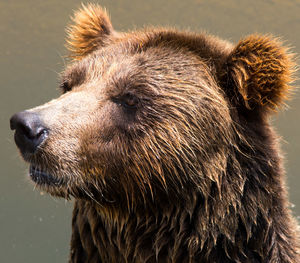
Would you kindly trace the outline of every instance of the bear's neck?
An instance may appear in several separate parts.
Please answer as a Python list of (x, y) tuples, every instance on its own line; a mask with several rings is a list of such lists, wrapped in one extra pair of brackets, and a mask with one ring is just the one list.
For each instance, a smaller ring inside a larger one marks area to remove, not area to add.
[[(296, 239), (296, 224), (292, 221), (282, 180), (282, 170), (280, 166), (280, 156), (275, 148), (273, 135), (270, 129), (269, 134), (260, 134), (262, 141), (257, 140), (256, 152), (241, 143), (239, 149), (235, 149), (228, 155), (225, 174), (220, 174), (218, 181), (209, 177), (204, 181), (208, 190), (205, 194), (200, 188), (191, 188), (188, 196), (184, 196), (181, 201), (175, 200), (149, 207), (136, 209), (126, 213), (112, 212), (92, 202), (80, 200), (75, 201), (73, 216), (73, 229), (71, 245), (71, 262), (221, 262), (298, 262), (299, 258), (296, 251), (299, 245)], [(266, 146), (270, 151), (265, 151)]]
[[(194, 202), (180, 206), (174, 205), (163, 211), (156, 211), (156, 213), (130, 213), (126, 216), (106, 213), (101, 207), (88, 201), (76, 201), (73, 214), (73, 229), (71, 245), (71, 262), (201, 262), (296, 262), (296, 243), (293, 237), (292, 226), (289, 230), (286, 226), (291, 225), (290, 218), (285, 209), (280, 206), (280, 201), (275, 198), (271, 201), (263, 198), (262, 204), (256, 204), (256, 195), (249, 195), (249, 199), (236, 203), (236, 207), (228, 206), (226, 211), (219, 205), (220, 200), (210, 200), (211, 204), (207, 205), (201, 196), (195, 196)], [(275, 204), (275, 209), (263, 207), (265, 202)], [(279, 202), (277, 207), (274, 202)]]

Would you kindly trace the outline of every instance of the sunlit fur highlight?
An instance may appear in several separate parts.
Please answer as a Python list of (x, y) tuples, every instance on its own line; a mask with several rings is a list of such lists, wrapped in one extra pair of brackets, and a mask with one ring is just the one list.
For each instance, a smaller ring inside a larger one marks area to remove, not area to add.
[(110, 37), (114, 34), (113, 28), (106, 12), (104, 8), (103, 10), (99, 5), (90, 4), (86, 5), (82, 4), (82, 8), (76, 11), (72, 19), (74, 23), (68, 27), (66, 31), (68, 36), (67, 41), (67, 47), (70, 51), (72, 55), (69, 55), (75, 59), (79, 59), (85, 56), (93, 51), (98, 47), (104, 45), (109, 41), (108, 37)]
[(291, 91), (290, 83), (293, 81), (293, 74), (295, 70), (295, 64), (293, 61), (293, 55), (289, 53), (287, 48), (283, 47), (279, 39), (269, 36), (252, 35), (244, 39), (240, 40), (230, 56), (227, 63), (230, 76), (233, 80), (244, 100), (245, 106), (250, 109), (257, 107), (262, 107), (267, 110), (276, 110), (283, 102), (287, 98)]

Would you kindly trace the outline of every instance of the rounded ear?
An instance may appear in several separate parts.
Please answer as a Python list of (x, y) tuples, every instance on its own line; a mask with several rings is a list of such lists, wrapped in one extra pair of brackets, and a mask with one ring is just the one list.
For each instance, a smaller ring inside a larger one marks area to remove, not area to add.
[(249, 110), (259, 109), (265, 111), (276, 110), (289, 95), (291, 88), (289, 84), (292, 82), (292, 74), (295, 69), (295, 64), (292, 59), (292, 55), (288, 53), (288, 49), (282, 46), (279, 40), (268, 36), (250, 35), (247, 38), (240, 40), (227, 59), (225, 68), (227, 72), (225, 73), (227, 86), (226, 89), (235, 89), (236, 92), (230, 92), (232, 96), (237, 96), (241, 99), (235, 98), (230, 98), (245, 106)]
[(76, 11), (72, 18), (73, 24), (69, 25), (66, 30), (67, 32), (66, 46), (71, 53), (71, 57), (75, 59), (80, 59), (95, 50), (99, 47), (107, 45), (110, 41), (115, 33), (111, 23), (108, 15), (104, 9), (99, 6), (95, 4), (90, 4), (86, 6), (82, 4), (82, 8)]

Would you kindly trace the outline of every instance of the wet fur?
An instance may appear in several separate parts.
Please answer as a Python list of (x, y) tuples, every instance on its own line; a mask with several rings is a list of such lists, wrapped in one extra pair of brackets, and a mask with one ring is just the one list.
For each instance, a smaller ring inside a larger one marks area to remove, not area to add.
[[(251, 36), (240, 41), (236, 46), (212, 36), (204, 34), (183, 33), (168, 29), (146, 29), (140, 32), (118, 33), (114, 31), (105, 12), (98, 6), (90, 5), (77, 12), (74, 18), (74, 25), (70, 26), (68, 44), (75, 62), (67, 68), (62, 77), (62, 85), (65, 95), (38, 111), (47, 119), (46, 108), (57, 107), (57, 117), (53, 124), (53, 135), (41, 148), (42, 154), (34, 157), (34, 161), (55, 176), (63, 179), (64, 184), (56, 187), (48, 185), (39, 186), (52, 194), (65, 197), (74, 196), (76, 200), (73, 214), (70, 262), (299, 262), (299, 243), (296, 223), (291, 214), (288, 203), (278, 139), (269, 124), (269, 114), (280, 106), (291, 89), (289, 85), (294, 65), (286, 49), (281, 47), (280, 42), (268, 36)], [(67, 105), (68, 97), (78, 98), (76, 106), (63, 114), (57, 104)], [(137, 106), (133, 109), (122, 107), (128, 100), (128, 93), (138, 99)]]

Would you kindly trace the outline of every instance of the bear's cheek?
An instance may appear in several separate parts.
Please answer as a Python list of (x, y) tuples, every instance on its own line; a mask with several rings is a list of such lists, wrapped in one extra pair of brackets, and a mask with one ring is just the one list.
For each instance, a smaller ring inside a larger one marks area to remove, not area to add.
[(124, 161), (125, 156), (130, 142), (128, 138), (130, 132), (129, 127), (134, 125), (133, 123), (129, 124), (126, 116), (119, 107), (112, 102), (106, 101), (97, 111), (93, 116), (93, 120), (83, 127), (79, 134), (79, 149), (77, 153), (80, 160), (80, 167), (83, 171), (84, 174), (89, 174), (102, 175), (113, 167), (119, 166), (120, 162)]

